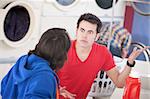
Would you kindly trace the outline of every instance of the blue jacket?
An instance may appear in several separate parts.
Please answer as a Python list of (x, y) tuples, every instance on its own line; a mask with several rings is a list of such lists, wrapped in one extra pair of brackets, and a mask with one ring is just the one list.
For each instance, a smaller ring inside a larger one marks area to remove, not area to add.
[(56, 87), (58, 83), (58, 79), (56, 75), (52, 69), (50, 67), (48, 62), (42, 58), (39, 57), (33, 54), (29, 55), (31, 56), (26, 55), (21, 57), (11, 69), (8, 73), (3, 79), (1, 85), (1, 94), (3, 99), (31, 99), (29, 98), (36, 99), (56, 99)]

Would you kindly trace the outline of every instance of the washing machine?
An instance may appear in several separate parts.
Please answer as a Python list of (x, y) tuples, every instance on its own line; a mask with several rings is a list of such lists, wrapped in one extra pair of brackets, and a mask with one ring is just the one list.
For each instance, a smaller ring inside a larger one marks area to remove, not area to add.
[[(79, 16), (83, 13), (88, 12), (90, 12), (98, 16), (103, 17), (101, 16), (106, 17), (111, 17), (113, 12), (115, 17), (122, 17), (124, 16), (125, 6), (125, 2), (122, 0), (45, 0), (48, 2), (44, 5), (45, 7), (45, 9), (47, 9), (48, 7), (50, 13), (44, 13), (45, 15), (50, 14), (48, 15), (53, 15), (57, 16), (55, 15), (75, 16)], [(49, 11), (47, 10), (45, 10), (45, 11)], [(114, 8), (114, 13), (113, 11)]]
[(115, 17), (122, 17), (124, 16), (125, 6), (125, 2), (122, 0), (89, 0), (89, 4), (88, 9), (89, 9), (88, 11), (93, 13), (101, 17), (112, 17), (112, 15)]
[[(52, 27), (62, 27), (66, 28), (69, 32), (71, 38), (74, 39), (75, 37), (76, 24), (78, 19), (81, 14), (86, 13), (92, 13), (98, 16), (104, 22), (111, 22), (113, 17), (114, 21), (123, 21), (124, 19), (125, 2), (124, 2), (121, 0), (115, 0), (115, 4), (113, 0), (45, 0), (45, 2), (43, 6), (42, 14), (43, 16), (42, 21), (43, 25), (41, 25), (42, 27), (42, 31), (45, 31), (47, 28)], [(102, 6), (105, 4), (106, 4), (106, 6)], [(114, 4), (114, 7), (111, 6)], [(108, 6), (107, 4), (108, 2)], [(44, 24), (45, 23), (47, 24)]]
[(30, 50), (34, 49), (35, 46), (40, 36), (39, 33), (39, 26), (40, 16), (40, 12), (38, 9), (34, 9), (34, 8), (30, 3), (25, 0), (24, 1), (18, 0), (1, 0), (0, 7), (0, 64), (15, 62), (17, 58), (18, 59), (19, 56), (25, 54)]
[(87, 0), (45, 0), (44, 5), (43, 3), (42, 17), (41, 30), (42, 32), (46, 30), (47, 28), (58, 27), (65, 28), (69, 32), (71, 39), (75, 39), (75, 35), (76, 25), (78, 19), (80, 15), (86, 12), (87, 6)]
[[(43, 7), (44, 7), (43, 14), (45, 16), (79, 16), (83, 13), (86, 12), (86, 9), (88, 5), (87, 6), (87, 1), (89, 0), (46, 0), (46, 1)], [(50, 10), (47, 10), (48, 9)]]

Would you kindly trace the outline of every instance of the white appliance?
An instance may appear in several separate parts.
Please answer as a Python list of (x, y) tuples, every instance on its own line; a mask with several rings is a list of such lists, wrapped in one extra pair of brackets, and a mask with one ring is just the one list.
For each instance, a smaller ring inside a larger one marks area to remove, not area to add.
[(88, 7), (88, 11), (93, 13), (101, 17), (112, 17), (112, 15), (115, 17), (122, 17), (124, 16), (125, 8), (125, 2), (122, 0), (88, 0), (89, 2)]
[(26, 1), (16, 0), (2, 0), (0, 4), (0, 62), (1, 64), (6, 63), (10, 63), (16, 61), (17, 58), (21, 55), (26, 53), (30, 50), (32, 50), (35, 46), (39, 37), (39, 26), (40, 16), (40, 12), (38, 9), (34, 9), (34, 8), (31, 4)]
[(123, 22), (124, 18), (125, 8), (125, 2), (122, 0), (88, 0), (88, 8), (87, 6), (88, 10), (87, 11), (96, 15), (104, 22), (115, 22), (113, 21), (118, 22)]
[[(81, 14), (86, 12), (86, 8), (88, 7), (87, 3), (88, 5), (88, 0), (46, 0), (46, 1), (43, 7), (44, 7), (43, 12), (44, 10), (43, 15), (46, 16), (61, 16), (59, 17), (64, 16), (72, 16), (72, 17), (76, 16), (80, 16)], [(47, 10), (48, 9), (50, 10)]]
[(67, 29), (68, 33), (69, 32), (71, 39), (74, 39), (75, 37), (76, 24), (78, 19), (80, 15), (88, 11), (86, 10), (87, 6), (87, 0), (45, 0), (44, 4), (43, 5), (42, 15), (41, 30), (42, 32), (46, 30), (48, 28), (57, 27), (61, 27)]
[(42, 31), (44, 31), (48, 28), (53, 27), (63, 27), (67, 29), (68, 30), (71, 37), (73, 39), (75, 38), (76, 24), (78, 19), (81, 14), (86, 13), (92, 13), (98, 16), (104, 22), (111, 22), (112, 20), (117, 21), (123, 21), (124, 15), (125, 6), (125, 2), (121, 0), (117, 0), (117, 1), (118, 2), (113, 5), (115, 6), (108, 9), (104, 9), (100, 8), (96, 2), (96, 0), (45, 0), (45, 3), (43, 4), (42, 17), (43, 15), (42, 22), (42, 26), (41, 24)]

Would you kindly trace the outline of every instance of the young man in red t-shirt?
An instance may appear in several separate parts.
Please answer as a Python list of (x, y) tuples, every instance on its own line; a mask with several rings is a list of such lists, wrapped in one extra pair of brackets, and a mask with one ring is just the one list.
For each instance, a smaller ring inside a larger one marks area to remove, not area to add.
[(81, 15), (77, 23), (76, 38), (76, 40), (72, 41), (71, 47), (69, 50), (68, 55), (68, 59), (65, 63), (63, 67), (58, 73), (58, 75), (60, 79), (60, 83), (61, 87), (60, 90), (60, 94), (66, 98), (68, 98), (85, 99), (89, 91), (94, 79), (96, 76), (99, 70), (103, 70), (106, 71), (107, 75), (111, 78), (115, 85), (120, 88), (124, 86), (126, 77), (128, 76), (131, 70), (131, 67), (133, 67), (135, 63), (135, 59), (145, 48), (141, 50), (134, 50), (128, 59), (127, 65), (121, 74), (115, 67), (115, 65), (111, 54), (107, 49), (105, 46), (99, 45), (95, 43), (95, 39), (97, 35), (100, 31), (102, 24), (99, 18), (96, 16), (92, 14), (88, 13)]

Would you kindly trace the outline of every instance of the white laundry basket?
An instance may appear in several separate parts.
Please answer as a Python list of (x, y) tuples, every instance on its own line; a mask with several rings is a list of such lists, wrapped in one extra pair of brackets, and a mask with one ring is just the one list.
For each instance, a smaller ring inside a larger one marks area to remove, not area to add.
[(90, 91), (88, 95), (91, 97), (100, 97), (107, 96), (111, 96), (115, 89), (115, 86), (111, 79), (105, 74), (107, 73), (103, 71), (99, 71), (99, 72), (93, 83)]
[[(97, 98), (102, 97), (110, 97), (113, 93), (116, 87), (112, 80), (105, 74), (107, 73), (103, 71), (99, 71), (96, 78), (94, 80), (93, 84), (92, 84), (90, 92), (88, 93), (88, 97), (93, 97)], [(114, 56), (114, 60), (118, 70), (121, 72), (123, 70), (126, 63), (126, 59), (124, 59)]]

